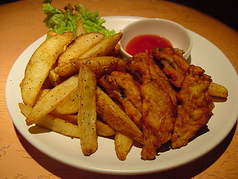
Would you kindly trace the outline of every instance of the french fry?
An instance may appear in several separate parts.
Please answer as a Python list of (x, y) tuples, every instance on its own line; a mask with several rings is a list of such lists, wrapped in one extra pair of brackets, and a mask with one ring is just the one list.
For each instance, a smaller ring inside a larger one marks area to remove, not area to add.
[(61, 77), (57, 74), (52, 70), (51, 69), (48, 75), (48, 77), (52, 85), (55, 86), (61, 82), (60, 78)]
[(109, 56), (113, 56), (118, 57), (122, 56), (120, 54), (120, 46), (121, 48), (120, 44), (117, 44), (113, 50), (107, 55)]
[(61, 76), (60, 76), (53, 71), (55, 70), (50, 70), (48, 77), (50, 81), (53, 86), (56, 86), (65, 80), (66, 80), (66, 78)]
[(78, 126), (77, 115), (78, 114), (61, 114), (54, 111), (56, 110), (53, 110), (53, 111), (49, 113), (49, 114), (58, 118), (60, 118), (66, 121), (76, 125)]
[[(98, 136), (109, 137), (115, 135), (116, 132), (114, 128), (113, 128), (107, 124), (99, 120), (97, 120), (96, 123), (97, 134)], [(64, 119), (64, 120), (73, 124), (78, 125), (77, 114), (68, 114), (70, 115), (64, 114), (60, 114), (54, 111), (53, 111), (49, 114), (52, 115), (58, 118)]]
[[(98, 136), (109, 137), (115, 135), (116, 132), (114, 128), (113, 128), (107, 124), (99, 120), (97, 120), (96, 123), (97, 134)], [(67, 121), (73, 124), (78, 125), (77, 114), (60, 114), (54, 111), (53, 110), (50, 114), (54, 116), (65, 120), (66, 121)]]
[(135, 124), (125, 113), (118, 105), (114, 103), (112, 99), (104, 92), (99, 88), (101, 87), (97, 87), (96, 90), (96, 97), (97, 111), (104, 121), (107, 123), (119, 132), (141, 143), (142, 143), (142, 137), (143, 135), (141, 131)]
[(208, 92), (211, 96), (221, 98), (227, 98), (228, 96), (228, 90), (223, 86), (219, 84), (212, 82), (209, 87), (208, 90)]
[(81, 56), (80, 58), (85, 58), (101, 56), (105, 56), (107, 55), (114, 50), (116, 46), (120, 40), (122, 36), (122, 33), (117, 33), (117, 34), (110, 36), (99, 43), (97, 44)]
[(127, 159), (126, 158), (131, 149), (131, 148), (133, 144), (133, 140), (125, 135), (118, 132), (117, 131), (114, 139), (114, 141), (116, 154), (118, 159), (123, 161)]
[[(53, 115), (47, 114), (36, 122), (36, 125), (56, 132), (62, 134), (66, 136), (72, 137), (79, 138), (78, 126), (69, 122), (66, 121), (60, 118), (54, 117)], [(23, 115), (26, 117), (31, 113), (32, 107), (26, 105), (22, 103), (19, 103), (19, 107)]]
[(27, 118), (30, 113), (32, 109), (33, 108), (27, 105), (22, 103), (18, 103), (18, 105), (20, 109), (22, 114)]
[[(44, 82), (41, 88), (42, 89), (52, 89), (50, 88), (54, 87), (50, 78), (49, 79), (49, 74), (48, 76)], [(36, 101), (35, 100), (35, 102), (36, 102)]]
[[(122, 33), (118, 33), (105, 39), (95, 45), (82, 55), (78, 58), (88, 60), (90, 59), (88, 58), (95, 57), (105, 56), (109, 54), (114, 50), (122, 36)], [(65, 63), (59, 61), (59, 65), (54, 69), (54, 72), (60, 76), (69, 76), (73, 74), (77, 73), (78, 69), (76, 66), (68, 62), (69, 60), (74, 61), (76, 60), (72, 57), (74, 56), (70, 56), (70, 58), (66, 57), (65, 58), (68, 58)], [(89, 65), (89, 61), (85, 61), (82, 63), (88, 63)], [(60, 55), (63, 56), (63, 55), (64, 54)], [(61, 57), (62, 58), (63, 60), (63, 57)], [(103, 69), (102, 67), (101, 69)]]
[(56, 132), (64, 135), (67, 136), (74, 138), (80, 138), (78, 131), (78, 126), (60, 118), (59, 118), (49, 115), (44, 116), (44, 117), (37, 121), (37, 125), (42, 127)]
[(41, 118), (55, 109), (57, 105), (61, 103), (70, 93), (70, 92), (76, 88), (77, 88), (78, 83), (77, 76), (73, 76), (63, 82), (52, 89), (41, 98), (34, 106), (31, 112), (26, 120), (27, 125), (30, 125), (34, 123)]
[(86, 33), (85, 28), (84, 30), (84, 26), (82, 20), (83, 19), (79, 19), (76, 26), (76, 36), (80, 36)]
[(82, 58), (75, 59), (71, 59), (71, 63), (62, 67), (58, 67), (54, 69), (55, 73), (56, 73), (61, 76), (69, 76), (74, 74), (78, 72), (79, 68), (83, 65), (84, 65), (88, 66), (93, 73), (95, 73), (96, 76), (100, 76), (100, 75), (112, 72), (116, 67), (117, 66), (117, 62), (121, 59), (110, 56), (102, 56), (98, 57), (94, 57), (86, 58), (80, 59)]
[(111, 73), (115, 68), (119, 59), (111, 56), (102, 56), (98, 57), (94, 57), (83, 59), (72, 59), (71, 62), (78, 70), (82, 65), (86, 65), (96, 76), (101, 76), (102, 74)]
[(78, 120), (79, 132), (81, 137), (80, 139), (81, 149), (84, 155), (88, 156), (92, 154), (97, 150), (98, 146), (97, 140), (96, 123), (97, 118), (95, 92), (96, 84), (96, 80), (94, 75), (91, 71), (87, 66), (81, 66), (78, 77), (78, 93), (79, 99), (78, 114), (77, 118)]
[[(79, 138), (78, 125), (77, 116), (76, 114), (72, 115), (67, 115), (59, 114), (53, 111), (37, 121), (36, 124), (44, 128), (60, 133), (67, 136), (72, 137)], [(97, 119), (96, 125), (97, 131), (97, 135), (105, 137), (109, 137), (115, 135), (116, 131), (110, 126), (98, 120)], [(18, 103), (19, 107), (23, 115), (27, 118), (30, 113), (32, 109), (33, 108), (22, 103)]]
[(68, 46), (64, 52), (59, 56), (58, 62), (58, 66), (63, 66), (68, 64), (72, 58), (78, 58), (82, 56), (83, 54), (89, 50), (98, 43), (102, 41), (104, 39), (104, 35), (100, 33), (87, 33), (78, 37), (73, 41)]
[(80, 138), (78, 131), (78, 126), (67, 121), (63, 119), (55, 117), (50, 115), (47, 115), (37, 121), (36, 124), (37, 125), (39, 126), (53, 131), (64, 135), (67, 136), (74, 138)]
[(74, 36), (74, 34), (69, 32), (66, 33), (54, 35), (44, 41), (37, 49), (33, 54), (28, 63), (25, 72), (24, 77), (20, 85), (21, 89), (21, 95), (24, 103), (30, 106), (34, 106), (35, 100), (42, 86), (48, 75), (48, 74), (59, 55), (63, 52), (65, 46), (69, 43), (70, 43)]
[(38, 94), (36, 100), (37, 103), (44, 95), (48, 93), (51, 89), (41, 89)]
[(102, 122), (99, 120), (97, 120), (96, 124), (97, 130), (97, 134), (100, 136), (109, 137), (115, 135), (116, 132), (114, 128), (113, 128), (107, 124), (103, 122)]
[(78, 101), (79, 103), (78, 96), (78, 89), (76, 88), (67, 96), (68, 97), (64, 99), (66, 100), (63, 100), (59, 105), (58, 104), (54, 110), (56, 113), (63, 114), (74, 114), (78, 112)]
[(65, 77), (78, 73), (78, 71), (79, 69), (75, 67), (72, 63), (70, 63), (66, 65), (59, 67), (61, 66), (57, 66), (54, 70), (55, 73), (60, 76), (67, 76)]

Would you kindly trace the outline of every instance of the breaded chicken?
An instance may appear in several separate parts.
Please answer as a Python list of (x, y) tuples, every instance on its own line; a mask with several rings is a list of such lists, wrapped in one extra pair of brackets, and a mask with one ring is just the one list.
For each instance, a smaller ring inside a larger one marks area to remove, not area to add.
[(155, 61), (161, 68), (168, 78), (171, 84), (172, 84), (177, 87), (181, 87), (183, 81), (189, 65), (186, 59), (184, 59), (182, 50), (170, 47), (165, 47), (167, 48), (156, 48), (152, 49), (152, 55)]
[(136, 55), (132, 58), (127, 60), (127, 68), (129, 72), (130, 73), (134, 76), (137, 81), (142, 84), (146, 82), (146, 80), (150, 80), (149, 81), (152, 79), (158, 80), (157, 81), (163, 90), (167, 92), (170, 96), (173, 103), (175, 106), (177, 103), (176, 92), (171, 86), (167, 77), (160, 68), (155, 62), (148, 54), (144, 53), (141, 53)]
[(146, 82), (141, 85), (141, 93), (143, 101), (142, 107), (143, 125), (142, 127), (143, 131), (143, 141), (144, 145), (142, 149), (141, 154), (142, 159), (147, 160), (154, 159), (157, 153), (156, 151), (161, 145), (165, 143), (171, 139), (172, 131), (174, 127), (175, 119), (175, 109), (170, 97), (159, 85), (156, 80), (152, 80)]
[(212, 99), (208, 92), (209, 86), (212, 80), (208, 75), (204, 74), (204, 70), (198, 66), (190, 65), (188, 69), (184, 80), (182, 84), (181, 89), (178, 93), (177, 96), (179, 103), (177, 107), (177, 116), (173, 133), (171, 140), (171, 144), (172, 148), (178, 148), (183, 146), (187, 144), (189, 140), (193, 137), (198, 130), (206, 124), (213, 114), (212, 110), (214, 106)]
[(166, 77), (160, 69), (149, 55), (145, 53), (141, 53), (136, 55), (128, 61), (128, 71), (138, 80), (141, 85), (140, 89), (141, 93), (142, 101), (142, 119), (143, 141), (144, 145), (142, 149), (141, 155), (142, 159), (147, 160), (154, 159), (157, 153), (156, 150), (164, 143), (170, 140), (175, 121), (175, 113), (176, 115), (175, 106), (177, 99), (173, 101), (171, 96), (176, 97), (176, 92), (173, 90)]
[(204, 70), (200, 67), (188, 64), (186, 60), (182, 57), (183, 52), (178, 49), (169, 48), (159, 49), (157, 48), (152, 50), (152, 57), (145, 53), (138, 54), (123, 62), (123, 71), (114, 71), (110, 74), (105, 75), (100, 78), (99, 82), (106, 90), (110, 97), (115, 98), (121, 103), (126, 113), (136, 124), (143, 132), (143, 145), (141, 153), (141, 158), (145, 160), (150, 160), (155, 158), (157, 154), (157, 149), (163, 144), (171, 140), (171, 148), (178, 148), (188, 144), (190, 139), (194, 137), (197, 131), (207, 123), (213, 114), (212, 110), (214, 106), (212, 99), (208, 92), (208, 89), (212, 80), (210, 76), (206, 75)]
[(113, 71), (111, 74), (105, 75), (100, 78), (99, 82), (106, 90), (110, 97), (117, 99), (122, 105), (126, 113), (135, 123), (138, 127), (141, 127), (141, 115), (142, 117), (140, 110), (142, 103), (142, 101), (140, 93), (140, 87), (129, 73), (122, 72), (118, 71)]

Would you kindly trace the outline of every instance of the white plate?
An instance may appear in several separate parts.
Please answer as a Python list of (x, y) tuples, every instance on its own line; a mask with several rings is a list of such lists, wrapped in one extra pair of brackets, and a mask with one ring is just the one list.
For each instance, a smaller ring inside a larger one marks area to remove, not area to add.
[[(229, 133), (237, 120), (238, 112), (238, 80), (236, 72), (230, 62), (220, 50), (207, 40), (193, 32), (190, 32), (193, 38), (194, 43), (191, 55), (192, 63), (200, 66), (205, 69), (207, 74), (211, 75), (214, 81), (227, 87), (229, 91), (228, 101), (215, 104), (214, 114), (207, 125), (209, 131), (193, 140), (186, 146), (180, 149), (170, 150), (163, 152), (153, 161), (144, 161), (140, 159), (141, 148), (133, 147), (126, 160), (127, 161), (119, 161), (115, 155), (113, 140), (99, 137), (99, 147), (96, 153), (89, 157), (84, 156), (81, 151), (79, 145), (79, 140), (70, 138), (53, 132), (49, 132), (37, 134), (31, 134), (29, 131), (30, 127), (25, 124), (25, 120), (18, 107), (18, 103), (22, 102), (19, 85), (23, 77), (24, 70), (29, 59), (37, 47), (45, 40), (45, 36), (41, 37), (27, 48), (19, 57), (16, 61), (11, 70), (8, 77), (6, 87), (6, 99), (8, 109), (14, 124), (19, 131), (25, 138), (29, 142), (38, 149), (49, 156), (63, 163), (85, 170), (102, 173), (113, 174), (141, 174), (157, 172), (166, 170), (180, 166), (192, 161), (204, 155), (218, 145)], [(141, 18), (139, 17), (117, 16), (105, 17), (107, 21), (105, 24), (106, 27), (119, 31), (127, 24)]]

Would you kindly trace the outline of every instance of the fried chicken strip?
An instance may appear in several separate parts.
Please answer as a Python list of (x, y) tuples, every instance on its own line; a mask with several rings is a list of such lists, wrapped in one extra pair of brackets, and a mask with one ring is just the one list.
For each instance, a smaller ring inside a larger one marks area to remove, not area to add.
[(158, 48), (152, 49), (152, 55), (157, 64), (168, 77), (170, 82), (176, 87), (181, 88), (177, 95), (178, 102), (177, 111), (177, 117), (171, 141), (172, 148), (178, 148), (183, 146), (187, 144), (189, 140), (193, 137), (198, 130), (208, 122), (212, 115), (212, 110), (214, 107), (212, 100), (212, 98), (209, 94), (208, 89), (212, 80), (211, 80), (210, 76), (206, 75), (201, 67), (196, 66), (188, 64), (187, 60), (183, 56), (183, 51), (179, 49), (168, 47), (162, 49)]
[(167, 77), (160, 68), (150, 56), (149, 58), (149, 55), (145, 53), (141, 53), (136, 55), (132, 58), (127, 60), (127, 68), (128, 70), (135, 78), (140, 84), (144, 83), (148, 80), (154, 79), (157, 80), (157, 81), (163, 90), (167, 92), (169, 94), (174, 105), (178, 104), (177, 103), (176, 91), (173, 89), (172, 88)]
[(177, 97), (179, 101), (179, 104), (177, 108), (177, 117), (174, 128), (173, 134), (171, 140), (171, 144), (172, 148), (178, 148), (187, 145), (188, 141), (192, 138), (199, 129), (206, 124), (212, 115), (213, 115), (212, 110), (214, 107), (211, 96), (209, 95), (208, 90), (210, 84), (212, 80), (208, 75), (204, 74), (204, 70), (198, 66), (190, 65), (187, 72), (184, 80), (181, 87), (181, 90), (178, 92)]
[(183, 56), (183, 52), (184, 53), (182, 50), (170, 47), (165, 47), (167, 48), (156, 48), (152, 49), (152, 55), (156, 63), (160, 66), (164, 73), (168, 76), (170, 83), (177, 87), (181, 87), (183, 81), (185, 77), (185, 75), (189, 66), (188, 62), (187, 61)]
[[(141, 93), (142, 101), (142, 117), (143, 143), (144, 145), (142, 149), (141, 154), (142, 159), (147, 160), (154, 159), (157, 153), (156, 150), (164, 143), (170, 140), (175, 121), (175, 115), (176, 113), (174, 104), (175, 105), (177, 101), (175, 91), (173, 90), (166, 77), (160, 69), (150, 57), (145, 53), (136, 54), (132, 59), (128, 60), (127, 67), (128, 65), (128, 70), (136, 79), (141, 85), (140, 89)], [(174, 102), (172, 99), (173, 96)]]
[(143, 100), (142, 108), (143, 124), (142, 128), (143, 132), (143, 141), (144, 145), (142, 149), (141, 154), (142, 159), (147, 160), (154, 159), (157, 153), (156, 151), (161, 145), (165, 143), (171, 139), (172, 131), (174, 127), (175, 119), (175, 109), (170, 97), (159, 85), (156, 80), (152, 80), (146, 82), (141, 85), (141, 93)]
[(117, 71), (113, 71), (111, 74), (105, 75), (100, 78), (99, 82), (106, 90), (110, 97), (117, 99), (122, 105), (126, 113), (135, 123), (138, 127), (141, 127), (141, 115), (142, 117), (140, 110), (142, 103), (142, 101), (140, 93), (139, 84), (136, 83), (132, 76), (128, 73)]

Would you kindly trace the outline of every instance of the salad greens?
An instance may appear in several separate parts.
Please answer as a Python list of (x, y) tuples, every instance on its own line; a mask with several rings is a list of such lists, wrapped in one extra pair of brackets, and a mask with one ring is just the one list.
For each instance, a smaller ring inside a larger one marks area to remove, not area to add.
[(69, 31), (75, 33), (76, 29), (76, 26), (79, 19), (82, 19), (83, 24), (86, 32), (88, 33), (93, 32), (98, 32), (104, 34), (106, 38), (107, 37), (112, 35), (115, 34), (115, 31), (106, 29), (102, 24), (106, 22), (105, 20), (100, 17), (98, 12), (92, 13), (94, 12), (89, 11), (84, 5), (80, 4), (76, 4), (74, 8), (73, 8), (71, 4), (69, 4), (63, 8), (65, 10), (61, 10), (56, 8), (51, 5), (52, 0), (43, 0), (43, 13), (47, 15), (47, 16), (43, 21), (50, 30), (59, 33), (61, 33)]

